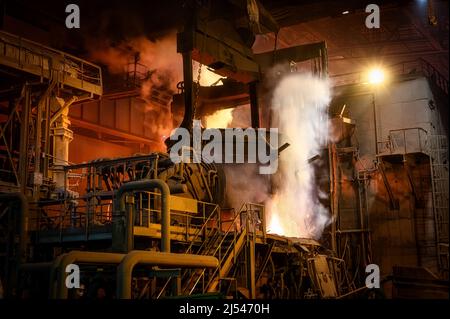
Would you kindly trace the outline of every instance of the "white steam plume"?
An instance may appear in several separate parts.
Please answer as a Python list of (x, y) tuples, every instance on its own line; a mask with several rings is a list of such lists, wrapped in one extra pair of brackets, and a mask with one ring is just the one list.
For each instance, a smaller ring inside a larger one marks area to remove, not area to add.
[(241, 205), (248, 202), (255, 203), (265, 203), (268, 199), (270, 188), (270, 182), (267, 175), (259, 174), (259, 169), (258, 165), (250, 163), (244, 163), (242, 164), (229, 164), (223, 166), (226, 177), (226, 204), (230, 207), (235, 208), (236, 212), (240, 209)]
[(308, 75), (295, 73), (285, 76), (277, 86), (273, 94), (272, 109), (273, 118), (272, 127), (277, 127), (291, 145), (280, 154), (278, 175), (275, 184), (275, 193), (267, 204), (269, 215), (268, 231), (291, 237), (319, 238), (324, 228), (330, 220), (328, 211), (319, 201), (319, 189), (315, 184), (314, 167), (309, 163), (309, 159), (321, 154), (321, 150), (326, 144), (328, 133), (327, 107), (330, 100), (330, 87), (328, 81)]

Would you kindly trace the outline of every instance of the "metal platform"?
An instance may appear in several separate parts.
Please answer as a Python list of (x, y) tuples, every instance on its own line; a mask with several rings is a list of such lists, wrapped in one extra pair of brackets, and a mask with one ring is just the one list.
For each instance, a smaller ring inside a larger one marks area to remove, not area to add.
[(100, 67), (84, 60), (68, 54), (6, 32), (0, 30), (0, 68), (18, 71), (22, 73), (37, 77), (42, 81), (56, 80), (62, 87), (67, 86), (80, 92), (98, 96), (102, 95), (102, 76)]

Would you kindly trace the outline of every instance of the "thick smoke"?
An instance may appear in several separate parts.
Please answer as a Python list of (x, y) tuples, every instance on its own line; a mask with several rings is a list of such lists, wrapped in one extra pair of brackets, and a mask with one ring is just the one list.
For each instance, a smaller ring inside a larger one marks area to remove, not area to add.
[(145, 78), (143, 88), (143, 95), (147, 95), (153, 86), (175, 91), (177, 83), (182, 80), (182, 59), (176, 48), (176, 35), (173, 31), (166, 36), (151, 40), (143, 36), (128, 39), (118, 43), (112, 43), (107, 40), (100, 42), (91, 43), (90, 47), (91, 57), (92, 60), (106, 65), (109, 72), (117, 74), (125, 73), (133, 71), (133, 62), (137, 53), (139, 58), (139, 63), (147, 68), (138, 68), (137, 72), (141, 72), (141, 76)]
[[(287, 142), (291, 145), (279, 155), (279, 170), (272, 178), (272, 190), (267, 176), (258, 174), (257, 166), (253, 164), (224, 165), (227, 181), (227, 204), (237, 210), (245, 202), (265, 203), (268, 216), (268, 223), (267, 228), (269, 232), (291, 237), (319, 238), (330, 219), (327, 208), (322, 205), (320, 201), (324, 196), (316, 185), (315, 168), (329, 137), (327, 107), (331, 99), (330, 85), (328, 81), (320, 79), (308, 74), (292, 73), (279, 80), (273, 92), (272, 105), (272, 127), (277, 127), (283, 137), (280, 145)], [(221, 110), (209, 116), (205, 117), (206, 127), (228, 127), (242, 111), (236, 113), (229, 110)]]
[(290, 146), (280, 154), (279, 163), (279, 168), (275, 182), (275, 192), (267, 206), (269, 215), (268, 228), (270, 232), (292, 237), (320, 238), (324, 228), (329, 222), (328, 210), (320, 203), (319, 189), (315, 183), (315, 172), (310, 160), (320, 154), (327, 141), (328, 131), (327, 106), (330, 101), (330, 87), (328, 82), (309, 75), (295, 73), (285, 76), (279, 83), (274, 91), (272, 105), (272, 127), (278, 127)]
[(158, 142), (158, 146), (156, 150), (164, 151), (166, 147), (164, 141), (170, 133), (173, 128), (173, 120), (170, 108), (171, 96), (176, 90), (177, 83), (183, 79), (182, 62), (181, 55), (177, 53), (176, 44), (176, 33), (171, 33), (163, 37), (153, 40), (147, 38), (142, 36), (133, 38), (117, 43), (113, 44), (108, 41), (92, 43), (89, 47), (92, 61), (105, 64), (110, 73), (126, 76), (127, 72), (134, 81), (134, 61), (136, 56), (140, 57), (136, 69), (140, 87), (140, 95), (145, 104), (144, 110), (144, 123), (151, 135), (152, 139)]
[[(228, 164), (223, 166), (226, 177), (226, 207), (233, 208), (237, 211), (243, 203), (249, 202), (256, 203), (263, 203), (268, 200), (270, 191), (270, 181), (268, 176), (259, 174), (259, 165), (250, 163), (245, 163), (241, 164)], [(210, 115), (204, 117), (204, 120), (206, 128), (229, 128), (234, 127), (247, 128), (250, 124), (250, 105), (243, 105), (235, 108), (224, 109), (217, 111)]]
[(236, 212), (241, 206), (243, 204), (247, 202), (256, 203), (263, 203), (268, 200), (270, 191), (270, 183), (268, 175), (259, 174), (259, 168), (257, 164), (245, 163), (243, 164), (232, 164), (224, 165), (224, 171), (226, 175), (226, 194), (227, 206), (235, 208)]

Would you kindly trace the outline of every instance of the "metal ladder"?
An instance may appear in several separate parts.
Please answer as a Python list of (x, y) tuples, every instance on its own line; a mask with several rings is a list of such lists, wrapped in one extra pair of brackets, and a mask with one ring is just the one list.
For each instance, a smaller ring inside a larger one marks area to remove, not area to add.
[[(436, 239), (438, 263), (439, 270), (442, 272), (448, 272), (448, 248), (446, 252), (444, 247), (448, 247), (449, 231), (448, 229), (449, 225), (448, 203), (449, 199), (448, 162), (448, 143), (446, 135), (429, 135), (429, 146), (430, 162), (432, 185), (432, 195), (435, 224)], [(446, 255), (447, 260), (445, 263), (444, 261)]]

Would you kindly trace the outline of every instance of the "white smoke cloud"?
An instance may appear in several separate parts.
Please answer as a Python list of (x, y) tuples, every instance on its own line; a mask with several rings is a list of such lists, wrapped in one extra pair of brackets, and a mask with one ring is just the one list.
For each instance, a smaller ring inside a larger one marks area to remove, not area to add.
[(295, 73), (285, 76), (279, 83), (274, 91), (272, 103), (272, 126), (276, 126), (291, 145), (280, 154), (278, 175), (275, 182), (276, 192), (267, 203), (268, 217), (268, 230), (273, 233), (293, 237), (319, 238), (324, 228), (330, 220), (328, 211), (319, 201), (320, 196), (318, 188), (315, 184), (314, 169), (308, 160), (320, 154), (322, 148), (326, 145), (328, 134), (327, 106), (331, 99), (330, 85), (328, 81), (317, 78), (311, 75)]
[(270, 182), (267, 175), (263, 175), (259, 174), (259, 168), (257, 164), (245, 163), (243, 164), (231, 164), (223, 166), (226, 177), (226, 198), (228, 206), (236, 209), (236, 211), (240, 208), (242, 204), (250, 202), (253, 203), (263, 203), (268, 200), (270, 191)]

